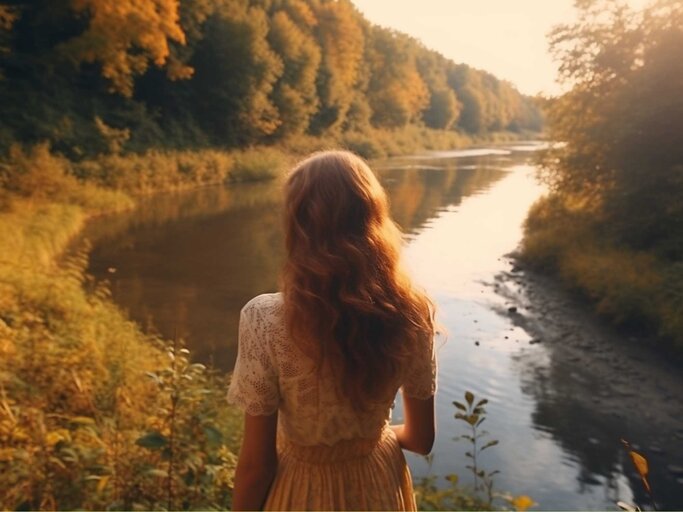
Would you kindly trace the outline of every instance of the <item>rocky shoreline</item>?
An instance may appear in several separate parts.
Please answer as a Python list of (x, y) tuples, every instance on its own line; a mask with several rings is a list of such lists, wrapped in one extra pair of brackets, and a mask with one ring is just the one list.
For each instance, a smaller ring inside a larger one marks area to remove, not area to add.
[(657, 347), (652, 339), (642, 335), (623, 333), (596, 315), (590, 306), (562, 286), (557, 279), (525, 268), (514, 253), (506, 256), (509, 269), (498, 274), (492, 284), (497, 294), (504, 299), (504, 306), (498, 306), (500, 314), (508, 315), (514, 325), (524, 329), (531, 337), (527, 343), (544, 347), (543, 351), (525, 350), (520, 353), (519, 360), (525, 392), (533, 394), (538, 402), (537, 421), (542, 429), (544, 415), (566, 414), (566, 428), (554, 428), (553, 434), (594, 473), (609, 475), (613, 472), (625, 474), (640, 506), (647, 506), (649, 501), (640, 484), (640, 479), (620, 445), (620, 438), (626, 439), (649, 460), (650, 480), (659, 509), (683, 509), (683, 364), (680, 356), (665, 353)]

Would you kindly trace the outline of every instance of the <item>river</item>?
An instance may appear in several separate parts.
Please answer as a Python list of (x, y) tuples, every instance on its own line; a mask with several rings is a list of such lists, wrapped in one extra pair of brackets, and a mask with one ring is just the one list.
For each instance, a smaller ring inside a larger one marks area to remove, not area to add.
[[(437, 340), (439, 364), (437, 407), (438, 434), (431, 466), (423, 457), (408, 456), (414, 475), (457, 473), (464, 485), (472, 484), (465, 455), (470, 446), (452, 439), (467, 431), (454, 417), (453, 400), (461, 400), (466, 389), (489, 401), (485, 429), (500, 443), (482, 454), (479, 465), (487, 471), (498, 470), (494, 489), (532, 496), (542, 509), (616, 509), (615, 501), (648, 503), (618, 438), (626, 436), (651, 458), (652, 483), (660, 508), (683, 508), (683, 432), (681, 422), (683, 381), (673, 368), (651, 385), (653, 396), (645, 395), (647, 386), (605, 373), (621, 374), (621, 363), (646, 376), (651, 367), (633, 369), (640, 361), (623, 362), (617, 358), (647, 359), (619, 351), (615, 333), (600, 331), (570, 350), (565, 347), (588, 325), (603, 330), (600, 322), (540, 278), (517, 268), (507, 254), (518, 246), (527, 209), (544, 191), (534, 178), (534, 153), (542, 144), (532, 142), (489, 148), (438, 152), (372, 162), (389, 194), (394, 217), (406, 234), (405, 261), (417, 281), (434, 297), (443, 334)], [(91, 242), (89, 271), (98, 279), (109, 279), (114, 300), (146, 329), (183, 338), (197, 359), (229, 372), (235, 360), (237, 324), (241, 306), (255, 295), (276, 290), (283, 251), (280, 211), (280, 182), (211, 187), (145, 199), (136, 211), (96, 220), (87, 227), (85, 235)], [(601, 378), (611, 384), (614, 392), (604, 396)], [(648, 403), (661, 402), (647, 419)], [(608, 367), (591, 366), (604, 359)], [(400, 404), (393, 414), (400, 421)]]

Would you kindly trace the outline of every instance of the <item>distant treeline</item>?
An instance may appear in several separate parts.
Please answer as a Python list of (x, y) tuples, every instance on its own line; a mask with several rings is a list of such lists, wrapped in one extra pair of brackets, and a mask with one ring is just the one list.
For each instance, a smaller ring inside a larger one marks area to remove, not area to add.
[(295, 136), (351, 132), (363, 133), (374, 128), (395, 129), (413, 125), (478, 134), (490, 131), (540, 131), (543, 119), (533, 99), (519, 93), (512, 85), (488, 73), (449, 60), (405, 34), (373, 25), (347, 0), (36, 0), (28, 2), (0, 2), (0, 142), (4, 150), (14, 141), (22, 143), (50, 142), (52, 148), (74, 159), (105, 153), (143, 150), (154, 147), (230, 147), (272, 143)]

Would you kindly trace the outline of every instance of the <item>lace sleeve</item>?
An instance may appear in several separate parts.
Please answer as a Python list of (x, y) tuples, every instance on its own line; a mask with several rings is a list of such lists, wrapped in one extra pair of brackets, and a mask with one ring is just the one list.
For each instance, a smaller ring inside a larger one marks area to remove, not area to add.
[(237, 406), (245, 412), (251, 415), (268, 415), (274, 413), (278, 408), (280, 398), (277, 371), (267, 345), (267, 340), (262, 336), (257, 336), (254, 328), (251, 324), (251, 316), (245, 306), (240, 315), (237, 359), (232, 375), (228, 392), (228, 402)]
[(426, 399), (435, 395), (437, 384), (437, 365), (434, 338), (430, 337), (428, 341), (416, 355), (410, 366), (407, 370), (402, 389), (404, 395), (420, 399)]

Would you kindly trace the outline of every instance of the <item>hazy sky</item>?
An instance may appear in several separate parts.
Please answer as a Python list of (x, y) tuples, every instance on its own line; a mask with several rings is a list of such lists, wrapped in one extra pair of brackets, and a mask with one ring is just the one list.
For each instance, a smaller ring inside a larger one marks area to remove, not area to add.
[[(562, 89), (555, 81), (556, 68), (547, 50), (546, 35), (553, 25), (572, 20), (575, 15), (573, 0), (352, 0), (371, 22), (399, 30), (419, 39), (428, 47), (459, 63), (465, 63), (492, 73), (515, 84), (522, 93), (533, 94), (539, 93), (556, 94)], [(648, 0), (628, 0), (635, 8), (645, 4)]]

